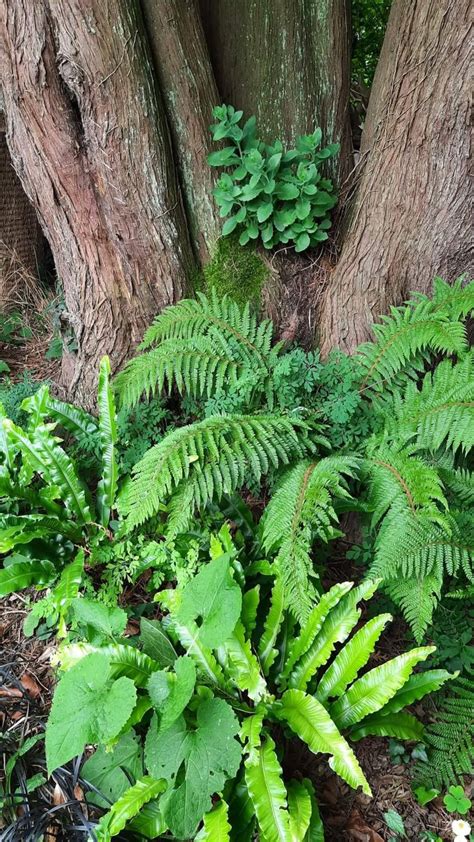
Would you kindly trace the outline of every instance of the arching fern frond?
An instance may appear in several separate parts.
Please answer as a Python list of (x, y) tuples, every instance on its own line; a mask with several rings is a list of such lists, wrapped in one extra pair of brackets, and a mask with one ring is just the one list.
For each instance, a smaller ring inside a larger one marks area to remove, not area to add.
[[(443, 303), (441, 295), (438, 302), (421, 295), (414, 296), (404, 306), (392, 307), (390, 315), (382, 316), (381, 323), (373, 326), (374, 342), (367, 343), (359, 347), (358, 356), (365, 371), (363, 378), (363, 387), (390, 389), (391, 382), (396, 375), (407, 367), (414, 364), (423, 352), (430, 351), (434, 353), (461, 354), (467, 349), (465, 326), (458, 320), (458, 314), (464, 312), (465, 304), (456, 308), (453, 303), (448, 303), (448, 296)], [(471, 296), (470, 288), (463, 296)]]
[(130, 530), (158, 512), (181, 482), (190, 483), (192, 507), (202, 507), (212, 499), (220, 500), (223, 494), (230, 494), (251, 478), (257, 481), (272, 468), (276, 468), (313, 450), (315, 445), (309, 439), (307, 426), (301, 421), (283, 416), (259, 415), (260, 416), (230, 415), (226, 416), (212, 416), (200, 422), (173, 430), (157, 445), (151, 448), (135, 467), (132, 482), (126, 496), (127, 522)]
[(433, 612), (441, 595), (442, 579), (434, 573), (422, 578), (415, 578), (395, 579), (384, 583), (384, 587), (393, 601), (401, 610), (411, 628), (415, 638), (418, 643), (422, 640), (427, 628), (431, 624)]
[(432, 299), (434, 313), (438, 310), (442, 310), (448, 314), (451, 319), (463, 319), (470, 315), (474, 310), (474, 283), (471, 281), (466, 283), (466, 276), (461, 276), (452, 283), (448, 283), (438, 276), (434, 278)]
[(162, 312), (146, 333), (140, 350), (150, 349), (129, 362), (115, 380), (115, 388), (123, 405), (132, 406), (144, 395), (148, 396), (167, 387), (169, 392), (175, 384), (179, 391), (195, 397), (210, 397), (244, 382), (249, 391), (267, 388), (271, 397), (269, 381), (271, 368), (279, 354), (281, 344), (272, 347), (273, 324), (268, 320), (259, 322), (248, 305), (242, 309), (234, 302), (226, 297), (220, 300), (214, 295), (209, 299), (199, 293), (197, 299), (186, 299)]
[(400, 439), (412, 439), (417, 448), (434, 452), (443, 446), (455, 452), (460, 449), (466, 454), (474, 445), (474, 353), (470, 352), (458, 364), (446, 359), (438, 364), (434, 372), (426, 373), (420, 389), (414, 382), (409, 384), (403, 397), (396, 396), (391, 404), (386, 407), (386, 429)]
[(275, 561), (284, 585), (286, 604), (301, 624), (306, 620), (316, 596), (316, 591), (310, 579), (314, 576), (311, 549), (315, 537), (326, 542), (340, 534), (336, 528), (337, 516), (334, 506), (334, 498), (350, 498), (345, 477), (352, 477), (357, 473), (358, 460), (350, 456), (330, 456), (317, 461), (305, 460), (286, 471), (278, 484), (265, 512), (263, 520), (263, 544), (266, 551), (277, 550)]
[(435, 722), (426, 728), (424, 740), (428, 747), (429, 764), (420, 764), (415, 771), (416, 777), (422, 782), (441, 788), (458, 783), (460, 776), (474, 774), (474, 682), (470, 679), (459, 678), (450, 685), (449, 691), (443, 699)]

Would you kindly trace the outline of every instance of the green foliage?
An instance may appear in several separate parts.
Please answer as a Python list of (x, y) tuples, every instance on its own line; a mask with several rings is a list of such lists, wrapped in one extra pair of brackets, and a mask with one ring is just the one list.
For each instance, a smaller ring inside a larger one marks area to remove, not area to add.
[(402, 818), (399, 813), (394, 810), (389, 810), (383, 814), (385, 822), (387, 826), (392, 832), (396, 834), (396, 838), (406, 838), (405, 826)]
[(9, 379), (0, 379), (0, 403), (3, 408), (6, 417), (10, 418), (15, 424), (21, 425), (25, 423), (27, 418), (27, 413), (20, 408), (24, 400), (37, 392), (41, 384), (31, 379), (31, 375), (27, 371), (23, 373), (22, 379), (15, 382)]
[(470, 799), (466, 797), (463, 788), (464, 787), (451, 785), (448, 790), (448, 792), (444, 797), (443, 802), (448, 812), (455, 813), (453, 812), (459, 813), (462, 815), (466, 815), (470, 809), (472, 803)]
[(352, 0), (351, 9), (353, 45), (352, 58), (352, 74), (355, 80), (362, 82), (365, 86), (370, 87), (372, 83), (384, 37), (392, 0)]
[[(46, 732), (49, 768), (82, 751), (86, 742), (100, 743), (98, 753), (84, 764), (92, 784), (100, 789), (99, 797), (111, 792), (120, 804), (130, 801), (145, 778), (150, 787), (166, 782), (166, 789), (157, 797), (149, 795), (161, 818), (160, 834), (169, 829), (176, 838), (192, 838), (202, 820), (201, 839), (215, 826), (227, 836), (234, 820), (237, 799), (237, 830), (243, 821), (251, 829), (255, 818), (264, 839), (303, 840), (311, 827), (315, 839), (323, 839), (321, 821), (310, 782), (285, 781), (276, 740), (280, 732), (302, 740), (311, 752), (329, 755), (332, 767), (350, 786), (371, 790), (349, 742), (354, 732), (399, 734), (399, 721), (407, 730), (407, 739), (419, 738), (424, 731), (415, 717), (400, 710), (451, 678), (447, 672), (412, 674), (413, 668), (432, 652), (432, 647), (419, 648), (359, 675), (372, 653), (377, 637), (372, 628), (381, 629), (388, 618), (375, 618), (350, 637), (360, 618), (359, 601), (374, 592), (374, 582), (353, 589), (352, 582), (334, 586), (321, 600), (303, 625), (291, 620), (291, 637), (284, 631), (290, 618), (281, 607), (280, 580), (275, 578), (265, 597), (267, 575), (248, 571), (222, 553), (206, 564), (186, 585), (156, 594), (164, 616), (161, 622), (143, 621), (139, 644), (148, 654), (129, 642), (68, 644), (59, 653), (63, 670)], [(242, 618), (248, 618), (247, 593), (261, 593), (253, 632), (247, 633)], [(71, 713), (79, 698), (82, 711), (70, 738)], [(93, 640), (104, 619), (93, 615)], [(215, 793), (223, 794), (224, 800), (210, 813)], [(85, 617), (91, 618), (91, 606), (85, 603)], [(385, 724), (371, 726), (375, 715)], [(134, 813), (120, 812), (124, 820)], [(117, 803), (107, 816), (118, 812)], [(144, 746), (143, 766), (139, 747)], [(111, 742), (113, 751), (103, 752)]]
[[(473, 581), (474, 523), (465, 505), (474, 499), (472, 474), (468, 459), (473, 444), (474, 414), (473, 352), (468, 348), (464, 319), (474, 308), (474, 285), (457, 281), (451, 286), (436, 278), (433, 298), (417, 294), (374, 327), (375, 341), (361, 346), (352, 360), (338, 354), (322, 363), (319, 354), (272, 344), (272, 324), (258, 321), (248, 306), (241, 308), (226, 298), (186, 300), (160, 314), (146, 334), (141, 354), (130, 362), (116, 380), (116, 390), (124, 406), (136, 406), (141, 396), (176, 387), (205, 419), (171, 432), (137, 464), (127, 500), (128, 524), (133, 527), (167, 507), (169, 537), (188, 527), (187, 511), (199, 510), (246, 484), (254, 491), (266, 474), (275, 494), (262, 521), (263, 549), (274, 557), (283, 582), (286, 602), (301, 619), (319, 597), (312, 561), (313, 548), (339, 536), (340, 515), (351, 510), (362, 513), (366, 521), (366, 551), (372, 576), (383, 579), (385, 589), (411, 625), (418, 643), (422, 640), (447, 581)], [(294, 426), (295, 446), (308, 461), (295, 461), (296, 452), (287, 450), (289, 425)], [(326, 439), (318, 434), (324, 424)], [(278, 472), (288, 462), (287, 473)]]
[(419, 765), (416, 769), (416, 777), (419, 782), (428, 786), (435, 786), (441, 789), (445, 786), (456, 785), (462, 775), (472, 775), (474, 768), (474, 722), (472, 714), (474, 701), (474, 685), (471, 679), (461, 677), (451, 684), (450, 689), (441, 700), (436, 715), (435, 721), (426, 727), (425, 740), (428, 750), (429, 766)]
[(241, 245), (260, 238), (264, 247), (269, 249), (279, 244), (294, 244), (296, 252), (300, 252), (327, 239), (327, 231), (331, 225), (329, 213), (337, 201), (332, 182), (321, 175), (321, 168), (326, 160), (337, 154), (340, 145), (334, 144), (321, 148), (322, 132), (318, 127), (312, 134), (299, 137), (295, 149), (285, 150), (280, 140), (268, 146), (256, 137), (256, 122), (253, 116), (241, 127), (242, 111), (237, 111), (231, 106), (222, 105), (214, 108), (213, 115), (217, 122), (211, 126), (213, 141), (226, 141), (227, 146), (208, 155), (208, 164), (228, 170), (218, 178), (214, 194), (222, 218), (227, 217), (222, 230), (223, 237), (237, 229), (241, 230), (239, 241)]

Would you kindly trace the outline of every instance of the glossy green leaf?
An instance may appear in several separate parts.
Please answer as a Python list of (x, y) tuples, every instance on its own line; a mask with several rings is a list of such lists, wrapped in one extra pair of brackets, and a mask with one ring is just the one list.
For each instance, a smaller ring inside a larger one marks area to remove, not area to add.
[(393, 618), (389, 613), (374, 618), (361, 628), (341, 650), (318, 682), (316, 697), (319, 701), (324, 702), (330, 697), (337, 697), (341, 695), (349, 684), (355, 679), (359, 671), (368, 661), (373, 651), (375, 644), (386, 625)]
[(356, 741), (367, 736), (393, 737), (399, 740), (407, 740), (420, 742), (423, 740), (424, 730), (422, 723), (410, 714), (401, 712), (382, 715), (382, 711), (378, 712), (365, 718), (358, 724), (352, 727), (349, 733), (350, 740)]
[(343, 728), (356, 724), (367, 716), (380, 710), (407, 681), (415, 665), (424, 660), (434, 651), (436, 647), (419, 647), (397, 657), (380, 666), (373, 669), (355, 681), (343, 696), (330, 706), (331, 715), (338, 727)]
[(228, 804), (223, 800), (219, 800), (210, 812), (206, 813), (203, 820), (203, 828), (197, 835), (195, 839), (201, 842), (227, 842), (230, 838), (230, 833), (231, 827), (228, 820)]
[(270, 608), (264, 622), (264, 626), (262, 635), (260, 639), (258, 650), (260, 660), (264, 674), (267, 675), (279, 652), (275, 647), (276, 642), (283, 618), (284, 612), (284, 591), (281, 579), (277, 578), (272, 590)]
[(303, 781), (291, 780), (287, 786), (288, 806), (290, 829), (291, 839), (295, 842), (300, 842), (304, 839), (310, 824), (312, 810), (311, 797)]
[(98, 427), (101, 453), (102, 473), (97, 490), (97, 502), (100, 522), (104, 527), (108, 526), (111, 513), (114, 506), (117, 491), (118, 473), (115, 452), (115, 447), (117, 439), (117, 428), (115, 404), (113, 392), (109, 382), (111, 371), (109, 357), (103, 357), (100, 363), (98, 387)]
[(225, 671), (235, 685), (242, 691), (246, 691), (251, 699), (257, 702), (264, 696), (267, 691), (266, 683), (260, 671), (260, 664), (252, 651), (250, 642), (246, 639), (243, 624), (239, 621), (234, 631), (226, 641), (224, 645), (217, 650), (218, 657), (221, 650), (224, 655)]
[(330, 765), (332, 769), (350, 785), (354, 788), (361, 786), (365, 794), (371, 794), (369, 785), (351, 748), (339, 731), (330, 715), (326, 710), (316, 699), (297, 689), (292, 689), (285, 692), (282, 697), (281, 702), (276, 709), (277, 716), (288, 723), (290, 727), (308, 746), (315, 753), (326, 753), (331, 755)]
[(395, 713), (421, 699), (429, 693), (435, 692), (447, 681), (456, 678), (459, 673), (450, 673), (442, 669), (437, 669), (433, 670), (428, 670), (411, 675), (402, 687), (384, 706), (380, 712), (384, 714)]
[(5, 568), (0, 570), (0, 596), (3, 597), (15, 592), (31, 586), (31, 585), (46, 586), (54, 580), (56, 573), (54, 565), (50, 562), (31, 559), (23, 562), (14, 563)]
[(262, 838), (267, 842), (289, 842), (291, 838), (289, 815), (287, 808), (287, 794), (282, 778), (282, 770), (275, 752), (275, 744), (271, 737), (266, 737), (260, 746), (251, 751), (245, 761), (245, 779), (256, 816)]
[(125, 828), (128, 822), (135, 817), (146, 803), (160, 795), (166, 789), (166, 782), (162, 780), (156, 780), (146, 775), (138, 781), (123, 794), (100, 820), (94, 831), (98, 842), (108, 842)]

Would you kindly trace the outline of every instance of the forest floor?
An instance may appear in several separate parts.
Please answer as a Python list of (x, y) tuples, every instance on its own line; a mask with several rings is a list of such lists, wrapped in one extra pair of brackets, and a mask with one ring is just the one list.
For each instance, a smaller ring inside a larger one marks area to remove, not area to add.
[[(288, 771), (309, 777), (314, 781), (324, 821), (326, 842), (387, 842), (395, 837), (384, 821), (384, 813), (393, 809), (403, 817), (408, 841), (418, 842), (424, 830), (435, 832), (444, 840), (451, 840), (451, 817), (444, 809), (441, 798), (422, 808), (412, 794), (409, 764), (395, 764), (389, 753), (388, 740), (368, 737), (355, 745), (355, 751), (373, 791), (373, 798), (354, 791), (332, 772), (324, 758), (301, 752), (301, 744), (294, 745), (288, 755)], [(54, 636), (43, 639), (25, 637), (21, 629), (35, 592), (24, 592), (0, 600), (0, 791), (9, 758), (27, 738), (42, 733), (49, 711), (55, 679), (51, 659), (57, 649)], [(25, 806), (18, 808), (18, 815), (30, 811), (43, 830), (43, 842), (78, 842), (87, 838), (87, 833), (76, 829), (82, 822), (94, 817), (86, 806), (78, 775), (79, 765), (71, 763), (52, 781), (47, 782), (25, 797)], [(34, 379), (51, 381), (54, 392), (54, 382), (59, 373), (60, 360), (46, 361), (44, 339), (5, 354), (13, 379), (19, 379), (26, 368)], [(406, 647), (406, 626), (398, 619), (381, 638), (377, 658), (384, 661), (401, 653)], [(336, 582), (360, 577), (361, 568), (348, 561), (345, 552), (331, 559), (324, 581), (325, 588)], [(19, 781), (40, 773), (46, 777), (43, 742), (39, 741), (32, 751), (19, 761)], [(2, 827), (0, 818), (0, 840), (7, 842), (21, 842), (30, 837), (16, 831), (12, 836)], [(143, 601), (145, 593), (139, 585), (126, 594), (127, 605)], [(419, 705), (414, 711), (425, 721), (430, 714)], [(135, 633), (132, 622), (129, 633)]]
[[(423, 831), (434, 831), (444, 840), (451, 840), (451, 819), (439, 798), (422, 809), (412, 794), (409, 764), (394, 765), (388, 749), (388, 740), (368, 737), (355, 745), (355, 751), (373, 791), (373, 798), (353, 790), (332, 772), (324, 758), (301, 752), (301, 744), (294, 744), (287, 759), (288, 768), (312, 779), (317, 791), (326, 831), (326, 842), (386, 842), (393, 837), (384, 820), (383, 814), (390, 810), (398, 812), (403, 818), (408, 839), (418, 842)], [(28, 612), (28, 593), (13, 595), (0, 601), (0, 731), (1, 735), (0, 780), (4, 777), (6, 764), (13, 751), (29, 737), (42, 732), (48, 713), (55, 681), (51, 660), (57, 646), (53, 636), (42, 640), (35, 637), (26, 638), (22, 631), (23, 621)], [(69, 842), (87, 838), (71, 828), (77, 825), (77, 813), (93, 818), (85, 805), (80, 780), (76, 779), (78, 768), (71, 762), (60, 778), (46, 783), (28, 797), (28, 807), (40, 822), (52, 810), (46, 842)], [(381, 638), (378, 659), (385, 660), (398, 654), (403, 648), (404, 629), (401, 622), (392, 626), (392, 632)], [(20, 773), (25, 779), (45, 770), (42, 741), (23, 761)], [(23, 842), (24, 836), (6, 837), (12, 842)], [(426, 718), (426, 712), (419, 705), (416, 713)], [(53, 815), (58, 819), (58, 827), (53, 820)], [(134, 633), (133, 622), (129, 632)]]

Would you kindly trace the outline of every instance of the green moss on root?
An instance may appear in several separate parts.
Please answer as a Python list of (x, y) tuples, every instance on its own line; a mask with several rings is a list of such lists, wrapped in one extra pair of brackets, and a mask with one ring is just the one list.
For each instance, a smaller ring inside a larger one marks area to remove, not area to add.
[(239, 245), (238, 239), (231, 236), (218, 241), (214, 255), (203, 271), (200, 278), (195, 285), (195, 289), (199, 289), (209, 295), (213, 289), (220, 297), (227, 294), (240, 304), (244, 304), (248, 301), (255, 305), (259, 306), (262, 287), (268, 275), (268, 271), (263, 261), (250, 246), (243, 247)]

